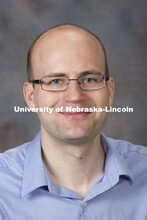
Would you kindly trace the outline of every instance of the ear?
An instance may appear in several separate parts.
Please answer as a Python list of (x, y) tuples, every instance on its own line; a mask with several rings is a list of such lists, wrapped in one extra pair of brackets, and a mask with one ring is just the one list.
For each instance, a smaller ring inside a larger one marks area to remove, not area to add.
[(111, 76), (108, 82), (108, 88), (109, 102), (109, 107), (112, 106), (114, 97), (114, 80)]
[(35, 108), (34, 97), (34, 89), (32, 83), (26, 82), (24, 84), (23, 91), (24, 97), (27, 104), (29, 108)]

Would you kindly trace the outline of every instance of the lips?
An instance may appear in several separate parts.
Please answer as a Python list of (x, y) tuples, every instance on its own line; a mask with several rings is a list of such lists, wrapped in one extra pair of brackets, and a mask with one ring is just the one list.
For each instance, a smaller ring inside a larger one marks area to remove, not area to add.
[(85, 117), (89, 115), (90, 114), (92, 113), (90, 112), (68, 112), (70, 113), (65, 112), (61, 112), (58, 114), (60, 114), (65, 117), (71, 119), (80, 119)]

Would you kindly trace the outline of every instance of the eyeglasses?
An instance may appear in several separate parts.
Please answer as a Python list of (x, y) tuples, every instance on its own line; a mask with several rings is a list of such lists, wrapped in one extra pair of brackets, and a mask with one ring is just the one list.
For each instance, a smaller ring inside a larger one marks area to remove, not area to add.
[(76, 79), (70, 79), (66, 77), (62, 76), (46, 76), (42, 77), (39, 81), (38, 79), (36, 80), (29, 81), (30, 83), (39, 84), (41, 85), (42, 90), (47, 91), (56, 92), (63, 91), (67, 89), (70, 83), (70, 81), (77, 80), (79, 86), (82, 90), (87, 91), (95, 90), (99, 90), (105, 87), (106, 83), (109, 79), (109, 77), (107, 76), (105, 76), (99, 73), (95, 73), (97, 74), (87, 74)]

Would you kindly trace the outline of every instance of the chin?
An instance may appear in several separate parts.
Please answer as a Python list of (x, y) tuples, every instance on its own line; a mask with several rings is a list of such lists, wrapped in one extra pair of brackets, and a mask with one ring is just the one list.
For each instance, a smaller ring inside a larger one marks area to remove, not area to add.
[(65, 131), (61, 138), (63, 141), (71, 143), (80, 143), (87, 142), (89, 140), (95, 139), (94, 138), (97, 134), (97, 133), (93, 131), (94, 132), (90, 131), (85, 131), (73, 130), (71, 131), (67, 131), (67, 132)]

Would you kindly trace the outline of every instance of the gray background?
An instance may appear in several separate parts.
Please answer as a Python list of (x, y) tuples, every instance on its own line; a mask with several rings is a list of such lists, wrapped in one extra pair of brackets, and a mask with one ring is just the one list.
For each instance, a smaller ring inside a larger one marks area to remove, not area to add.
[(115, 93), (114, 107), (125, 107), (127, 106), (135, 108), (133, 113), (110, 113), (108, 121), (104, 129), (105, 134), (114, 138), (127, 140), (137, 144), (146, 145), (147, 139), (147, 103), (146, 98), (147, 94), (146, 53), (147, 46), (146, 42), (147, 34), (145, 21), (147, 20), (147, 10), (146, 0), (141, 1), (137, 0), (74, 0), (22, 0), (1, 0), (0, 3), (0, 150), (1, 152), (9, 148), (16, 146), (32, 139), (40, 128), (39, 121), (34, 113), (14, 113), (14, 106), (19, 106), (24, 107), (25, 103), (22, 92), (23, 84), (26, 79), (26, 54), (32, 40), (43, 31), (54, 25), (65, 23), (73, 23), (85, 27), (100, 37), (106, 48), (110, 72), (115, 79), (116, 86)]

